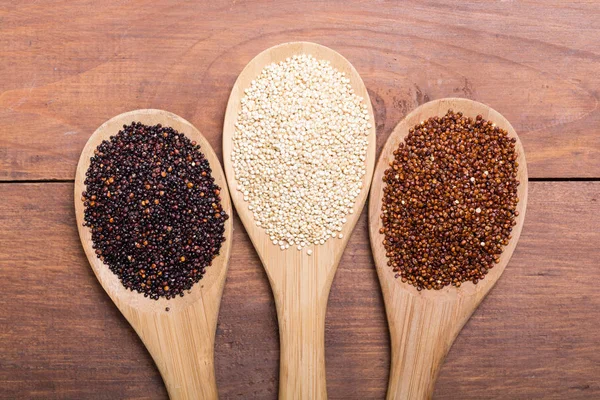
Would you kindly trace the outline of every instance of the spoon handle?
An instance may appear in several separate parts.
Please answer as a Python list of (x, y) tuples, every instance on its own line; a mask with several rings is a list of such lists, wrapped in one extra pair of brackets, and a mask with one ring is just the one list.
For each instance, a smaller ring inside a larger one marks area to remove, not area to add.
[(287, 273), (286, 278), (278, 288), (273, 290), (278, 314), (280, 337), (280, 380), (279, 399), (327, 399), (326, 382), (324, 340), (325, 316), (329, 289), (324, 289), (316, 284), (316, 280), (309, 277)]
[(470, 302), (477, 301), (477, 297), (460, 299), (456, 296), (442, 300), (438, 298), (427, 298), (416, 295), (404, 290), (396, 290), (393, 297), (394, 305), (386, 304), (391, 338), (392, 352), (391, 367), (387, 399), (430, 399), (433, 394), (436, 378), (443, 361), (456, 337), (474, 310), (473, 306), (465, 307), (462, 301)]
[(162, 376), (171, 400), (206, 399), (217, 399), (218, 395), (214, 369), (214, 346), (216, 319), (207, 316), (214, 315), (203, 308), (203, 301), (199, 301), (180, 311), (171, 312), (138, 314), (137, 318), (146, 320), (132, 325), (142, 327), (136, 330), (152, 356)]

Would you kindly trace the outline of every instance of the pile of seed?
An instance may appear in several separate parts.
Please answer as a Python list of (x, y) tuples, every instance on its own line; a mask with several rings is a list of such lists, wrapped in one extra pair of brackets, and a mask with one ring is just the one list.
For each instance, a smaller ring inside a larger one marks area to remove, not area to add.
[(432, 117), (411, 129), (405, 140), (394, 153), (394, 158), (382, 179), (385, 183), (381, 218), (383, 226), (380, 231), (385, 237), (384, 244), (389, 265), (397, 277), (419, 289), (440, 289), (448, 285), (459, 287), (465, 281), (479, 282), (499, 260), (502, 251), (511, 238), (512, 227), (516, 224), (518, 196), (516, 139), (508, 136), (507, 132), (478, 116), (474, 119), (449, 110), (445, 117)]
[(238, 187), (253, 214), (256, 225), (264, 228), (272, 241), (283, 249), (295, 246), (300, 250), (307, 245), (324, 244), (326, 240), (336, 237), (342, 238), (341, 230), (347, 215), (353, 213), (354, 203), (363, 186), (362, 180), (366, 172), (367, 141), (371, 124), (367, 107), (354, 92), (346, 75), (332, 67), (328, 61), (318, 60), (309, 55), (296, 55), (281, 62), (267, 66), (245, 91), (235, 126), (233, 142), (232, 162)]
[(153, 299), (181, 296), (203, 277), (207, 268), (218, 254), (224, 238), (224, 221), (229, 218), (222, 208), (220, 200), (220, 188), (214, 182), (209, 164), (198, 145), (170, 127), (148, 126), (133, 122), (108, 140), (103, 141), (94, 152), (85, 180), (86, 191), (81, 194), (85, 208), (84, 225), (91, 229), (94, 249), (98, 257), (117, 275), (124, 286)]

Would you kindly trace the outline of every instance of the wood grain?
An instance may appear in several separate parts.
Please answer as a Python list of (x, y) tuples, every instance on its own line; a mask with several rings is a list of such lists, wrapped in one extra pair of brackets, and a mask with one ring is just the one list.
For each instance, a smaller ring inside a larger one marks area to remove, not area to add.
[(187, 121), (176, 115), (162, 110), (145, 109), (126, 112), (110, 119), (104, 123), (92, 134), (81, 154), (74, 184), (74, 206), (78, 230), (82, 245), (92, 269), (101, 285), (123, 315), (132, 326), (152, 356), (163, 378), (171, 400), (183, 400), (216, 399), (218, 395), (214, 370), (214, 344), (219, 308), (227, 272), (232, 242), (232, 218), (224, 222), (224, 236), (226, 240), (221, 246), (219, 254), (212, 262), (202, 280), (194, 285), (185, 296), (167, 300), (163, 298), (153, 300), (131, 290), (126, 289), (115, 274), (97, 257), (93, 245), (91, 229), (84, 227), (84, 205), (80, 198), (81, 194), (86, 191), (86, 175), (97, 147), (103, 142), (109, 139), (125, 125), (135, 121), (150, 126), (159, 124), (171, 127), (199, 145), (210, 167), (215, 183), (220, 187), (222, 208), (231, 216), (232, 208), (224, 172), (215, 153), (201, 133)]
[[(528, 170), (523, 146), (513, 127), (502, 115), (488, 106), (471, 100), (458, 98), (446, 98), (425, 103), (409, 113), (394, 129), (380, 154), (373, 178), (369, 201), (369, 231), (372, 251), (383, 295), (391, 335), (391, 366), (387, 398), (391, 400), (400, 399), (428, 399), (432, 397), (436, 378), (445, 357), (461, 329), (481, 302), (500, 278), (510, 260), (519, 240), (526, 214), (528, 195)], [(459, 110), (467, 117), (475, 119), (479, 115), (506, 131), (509, 137), (516, 139), (515, 148), (519, 167), (516, 178), (521, 182), (517, 189), (517, 196), (520, 200), (516, 207), (519, 217), (511, 231), (512, 239), (504, 248), (498, 264), (477, 285), (467, 282), (459, 288), (448, 286), (440, 290), (425, 290), (420, 292), (413, 286), (401, 283), (388, 265), (388, 260), (383, 242), (381, 213), (384, 185), (382, 179), (394, 158), (394, 153), (409, 134), (409, 129), (432, 117), (443, 117), (450, 109)]]
[[(354, 67), (340, 54), (324, 46), (309, 42), (288, 42), (266, 49), (251, 60), (241, 73), (233, 87), (226, 111), (223, 135), (223, 152), (225, 174), (237, 212), (261, 260), (269, 279), (276, 305), (279, 325), (280, 352), (279, 399), (327, 399), (324, 338), (325, 328), (325, 317), (330, 289), (340, 260), (363, 208), (368, 195), (375, 162), (376, 133), (373, 112), (366, 87)], [(241, 102), (246, 90), (266, 66), (284, 61), (290, 57), (300, 54), (308, 54), (319, 60), (328, 60), (337, 71), (344, 73), (357, 96), (364, 99), (372, 126), (368, 131), (368, 145), (366, 149), (365, 174), (362, 180), (362, 188), (353, 205), (354, 213), (346, 216), (347, 220), (340, 233), (344, 238), (327, 240), (325, 244), (315, 246), (311, 244), (307, 246), (314, 254), (310, 255), (293, 247), (284, 251), (273, 244), (265, 230), (255, 224), (254, 216), (238, 187), (238, 183), (231, 160), (236, 121), (242, 107)]]
[(238, 74), (254, 55), (275, 44), (302, 39), (326, 45), (345, 55), (361, 74), (370, 93), (376, 115), (379, 150), (395, 125), (413, 108), (429, 100), (446, 97), (467, 97), (489, 105), (507, 117), (519, 133), (529, 155), (531, 177), (600, 177), (600, 110), (597, 103), (600, 90), (600, 3), (594, 1), (580, 2), (549, 1), (453, 3), (434, 1), (379, 2), (359, 1), (330, 1), (305, 4), (291, 1), (253, 1), (173, 2), (165, 0), (108, 1), (76, 0), (42, 0), (26, 4), (3, 2), (0, 7), (0, 180), (73, 179), (78, 156), (91, 132), (105, 120), (124, 111), (145, 107), (169, 110), (189, 120), (202, 131), (220, 155), (222, 123), (229, 92)]
[[(467, 323), (452, 348), (439, 375), (434, 398), (439, 399), (587, 399), (600, 397), (600, 297), (598, 293), (600, 248), (600, 182), (531, 182), (526, 220), (519, 245), (499, 282)], [(159, 374), (144, 346), (97, 282), (80, 246), (72, 203), (73, 184), (51, 183), (43, 184), (4, 184), (0, 186), (0, 265), (3, 293), (0, 297), (0, 399), (112, 399), (116, 398), (165, 399), (167, 395)], [(325, 334), (328, 394), (331, 399), (383, 398), (386, 391), (390, 358), (388, 327), (368, 241), (367, 220), (363, 213), (344, 253), (330, 295)], [(279, 351), (275, 308), (265, 273), (239, 220), (235, 218), (232, 254), (217, 328), (215, 362), (220, 398), (276, 399)]]

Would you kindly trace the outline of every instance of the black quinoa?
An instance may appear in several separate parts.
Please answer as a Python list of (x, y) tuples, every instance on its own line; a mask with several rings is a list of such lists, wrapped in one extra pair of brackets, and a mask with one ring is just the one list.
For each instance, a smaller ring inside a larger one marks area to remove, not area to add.
[(221, 206), (220, 187), (215, 184), (208, 161), (200, 150), (200, 146), (172, 128), (159, 125), (149, 126), (134, 121), (108, 140), (103, 141), (94, 152), (85, 180), (86, 191), (81, 194), (85, 209), (84, 225), (91, 229), (94, 249), (98, 257), (117, 275), (124, 286), (153, 299), (181, 296), (203, 277), (213, 260), (219, 253), (224, 237), (224, 223), (229, 217)]
[(444, 117), (432, 117), (410, 129), (405, 139), (394, 152), (394, 158), (382, 179), (385, 183), (381, 217), (383, 226), (379, 232), (385, 235), (384, 243), (388, 264), (402, 281), (419, 289), (440, 289), (448, 285), (459, 287), (467, 280), (477, 284), (498, 263), (504, 246), (508, 245), (517, 215), (518, 164), (515, 138), (511, 138), (506, 131), (483, 119), (481, 115), (474, 118), (464, 117), (462, 113), (449, 110)]

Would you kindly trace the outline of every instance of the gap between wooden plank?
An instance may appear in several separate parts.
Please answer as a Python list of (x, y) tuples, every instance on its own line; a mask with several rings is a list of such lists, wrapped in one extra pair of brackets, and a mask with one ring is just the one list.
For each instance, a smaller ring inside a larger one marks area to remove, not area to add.
[(559, 177), (555, 178), (547, 177), (541, 178), (543, 177), (537, 177), (535, 178), (529, 178), (529, 182), (596, 182), (600, 181), (600, 178), (596, 177), (571, 177), (573, 178), (565, 177)]
[[(529, 178), (529, 182), (600, 182), (600, 177), (547, 177), (543, 178), (537, 177), (535, 178)], [(75, 181), (72, 179), (39, 179), (35, 180), (6, 180), (4, 181), (0, 180), (0, 184), (26, 184), (49, 183), (72, 183)]]
[(27, 184), (48, 183), (72, 183), (75, 181), (72, 179), (38, 179), (34, 180), (6, 180), (4, 181), (0, 180), (0, 184)]

